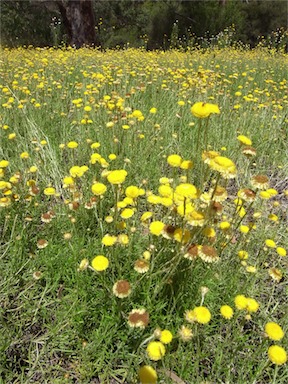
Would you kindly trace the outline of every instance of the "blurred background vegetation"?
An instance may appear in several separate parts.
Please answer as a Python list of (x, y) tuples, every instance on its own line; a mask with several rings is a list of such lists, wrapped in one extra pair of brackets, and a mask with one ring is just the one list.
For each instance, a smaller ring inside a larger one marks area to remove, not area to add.
[[(93, 23), (95, 30), (95, 45), (107, 48), (132, 46), (150, 49), (166, 49), (178, 47), (185, 48), (195, 46), (205, 47), (206, 44), (228, 45), (235, 41), (241, 41), (251, 47), (257, 45), (261, 37), (277, 47), (281, 44), (287, 48), (287, 35), (283, 41), (283, 31), (287, 30), (288, 1), (284, 0), (212, 0), (208, 1), (142, 0), (133, 1), (127, 0), (108, 1), (104, 0), (74, 0), (74, 4), (89, 1), (93, 10)], [(27, 0), (21, 1), (1, 0), (0, 4), (1, 38), (1, 46), (15, 47), (20, 45), (47, 46), (56, 46), (69, 44), (69, 38), (64, 20), (59, 8), (60, 3), (66, 7), (70, 0)]]

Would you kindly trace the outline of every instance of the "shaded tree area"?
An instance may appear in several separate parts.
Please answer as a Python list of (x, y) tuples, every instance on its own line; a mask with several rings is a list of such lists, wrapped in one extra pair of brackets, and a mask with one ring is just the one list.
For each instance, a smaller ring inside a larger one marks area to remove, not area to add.
[(287, 28), (287, 22), (288, 2), (284, 0), (213, 0), (207, 1), (199, 0), (193, 1), (177, 0), (120, 0), (116, 1), (100, 0), (2, 0), (0, 4), (1, 38), (1, 44), (5, 46), (31, 45), (40, 46), (72, 45), (78, 48), (84, 45), (108, 47), (122, 47), (128, 44), (135, 47), (144, 46), (148, 49), (166, 49), (170, 47), (190, 45), (196, 42), (201, 43), (200, 36), (212, 42), (228, 26), (235, 25), (234, 39), (253, 46), (257, 43), (258, 35), (266, 37), (278, 28)]

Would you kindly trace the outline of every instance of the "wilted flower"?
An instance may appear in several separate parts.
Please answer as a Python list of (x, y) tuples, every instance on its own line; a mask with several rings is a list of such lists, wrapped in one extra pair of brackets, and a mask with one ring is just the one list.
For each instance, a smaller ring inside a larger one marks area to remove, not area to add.
[(147, 311), (143, 308), (144, 309), (134, 309), (129, 313), (128, 318), (128, 322), (129, 326), (134, 328), (136, 327), (144, 329), (148, 324), (149, 322), (149, 315)]

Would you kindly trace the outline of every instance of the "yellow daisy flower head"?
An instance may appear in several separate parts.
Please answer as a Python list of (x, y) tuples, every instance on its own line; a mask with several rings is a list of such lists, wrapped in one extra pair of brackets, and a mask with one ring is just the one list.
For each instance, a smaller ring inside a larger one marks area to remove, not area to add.
[(276, 253), (277, 252), (279, 256), (284, 257), (287, 255), (287, 252), (285, 248), (281, 247), (277, 247), (276, 249)]
[(163, 222), (159, 221), (154, 221), (150, 223), (149, 229), (150, 233), (154, 235), (159, 236), (163, 231), (165, 227), (165, 224)]
[(176, 154), (172, 154), (167, 157), (167, 162), (170, 166), (175, 167), (180, 167), (182, 162), (182, 160), (181, 156)]
[(106, 234), (102, 239), (102, 244), (105, 246), (112, 246), (117, 242), (118, 238), (116, 236), (112, 236), (108, 234)]
[(269, 339), (276, 341), (277, 341), (281, 340), (284, 336), (284, 333), (282, 329), (277, 323), (273, 322), (268, 322), (265, 326), (265, 333)]
[(247, 298), (243, 295), (237, 295), (234, 300), (235, 305), (237, 309), (241, 310), (246, 309), (247, 305)]
[(193, 162), (189, 160), (183, 160), (181, 163), (180, 168), (184, 170), (188, 170), (193, 168)]
[(206, 118), (210, 116), (212, 114), (220, 114), (220, 111), (218, 105), (214, 104), (207, 103), (201, 102), (197, 102), (191, 107), (191, 111), (194, 116), (198, 118)]
[(252, 146), (252, 142), (251, 139), (250, 139), (247, 137), (243, 135), (238, 135), (237, 138), (239, 142), (243, 145), (248, 146)]
[(196, 321), (197, 322), (201, 324), (207, 324), (211, 319), (211, 314), (208, 308), (203, 306), (197, 306), (199, 307), (195, 307), (194, 310), (193, 310)]
[(282, 365), (286, 363), (287, 361), (287, 354), (284, 348), (277, 345), (272, 345), (274, 346), (270, 346), (268, 350), (268, 356), (271, 362), (277, 365)]
[(230, 319), (233, 317), (233, 313), (234, 313), (232, 308), (231, 307), (227, 305), (223, 305), (222, 307), (221, 305), (220, 312), (221, 314), (224, 318), (229, 320)]
[(125, 180), (128, 173), (127, 172), (127, 171), (122, 169), (123, 170), (116, 170), (109, 172), (107, 176), (107, 180), (112, 184), (117, 184), (115, 185), (122, 184)]
[(107, 188), (103, 183), (96, 182), (98, 183), (94, 183), (91, 188), (93, 194), (97, 196), (101, 196), (102, 195), (106, 192)]
[(157, 373), (154, 368), (148, 365), (143, 365), (139, 370), (138, 375), (140, 382), (140, 384), (156, 384), (157, 382), (157, 377), (158, 379)]
[(102, 255), (99, 255), (94, 257), (91, 263), (92, 268), (97, 271), (103, 271), (107, 269), (109, 265), (109, 262), (108, 258)]
[(44, 194), (47, 196), (52, 196), (56, 194), (56, 192), (55, 188), (51, 187), (48, 187), (44, 189)]
[(254, 298), (247, 298), (247, 303), (246, 308), (248, 312), (257, 312), (258, 310), (260, 305), (259, 304)]
[(121, 213), (120, 215), (123, 219), (127, 219), (131, 218), (134, 214), (135, 213), (134, 209), (129, 208), (125, 208)]
[(29, 153), (27, 152), (23, 152), (20, 154), (20, 158), (23, 159), (28, 159), (29, 157)]
[(184, 198), (187, 198), (194, 199), (198, 197), (198, 193), (197, 189), (193, 184), (187, 183), (181, 183), (183, 184), (179, 184), (175, 189), (175, 193), (179, 196), (176, 197), (180, 196)]
[(153, 212), (149, 211), (147, 211), (143, 213), (140, 219), (142, 222), (146, 222), (148, 220), (153, 216)]
[(0, 168), (4, 168), (8, 167), (9, 163), (9, 161), (7, 160), (1, 160), (0, 163)]
[(226, 157), (222, 156), (216, 156), (216, 157), (212, 159), (208, 165), (212, 170), (219, 171), (223, 178), (227, 179), (234, 178), (236, 177), (237, 171), (236, 166), (233, 161)]
[(276, 244), (274, 240), (270, 239), (267, 239), (266, 238), (265, 243), (268, 248), (276, 248)]
[(171, 343), (172, 339), (173, 339), (173, 335), (170, 331), (165, 329), (166, 330), (161, 331), (160, 338), (159, 340), (164, 344), (167, 344)]
[(67, 147), (71, 149), (74, 149), (78, 147), (78, 143), (75, 141), (71, 141), (67, 143)]
[(166, 351), (165, 347), (163, 343), (159, 341), (152, 341), (147, 345), (147, 349), (146, 349), (148, 356), (150, 360), (157, 361), (161, 359), (165, 356)]
[(132, 186), (128, 186), (125, 190), (125, 193), (127, 197), (129, 197), (133, 199), (135, 199), (140, 196), (144, 194), (146, 192), (142, 189), (137, 187), (138, 186), (130, 185)]

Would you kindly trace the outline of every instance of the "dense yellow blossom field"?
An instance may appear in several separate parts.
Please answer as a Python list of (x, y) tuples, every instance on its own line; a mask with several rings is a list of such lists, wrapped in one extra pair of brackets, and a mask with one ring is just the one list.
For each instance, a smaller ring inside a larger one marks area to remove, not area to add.
[(288, 195), (287, 140), (288, 107), (287, 55), (263, 48), (246, 51), (239, 48), (157, 52), (132, 49), (104, 52), (91, 49), (35, 49), (30, 47), (2, 51), (1, 63), (0, 152), (0, 226), (2, 270), (0, 297), (1, 306), (0, 369), (2, 381), (8, 383), (172, 383), (287, 383), (287, 292), (287, 203)]

